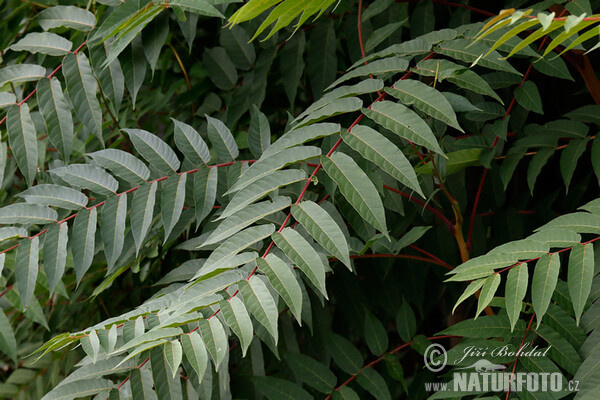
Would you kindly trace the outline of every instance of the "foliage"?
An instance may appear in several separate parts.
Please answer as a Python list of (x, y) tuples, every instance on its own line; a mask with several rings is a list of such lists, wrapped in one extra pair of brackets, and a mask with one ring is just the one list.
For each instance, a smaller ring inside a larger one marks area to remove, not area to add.
[[(427, 392), (425, 383), (452, 379), (423, 368), (423, 353), (430, 343), (442, 343), (456, 355), (469, 346), (505, 345), (515, 351), (527, 341), (547, 350), (548, 358), (494, 356), (488, 359), (514, 372), (560, 372), (566, 380), (580, 381), (579, 393), (555, 393), (547, 398), (594, 398), (598, 388), (599, 331), (600, 145), (594, 136), (600, 123), (600, 86), (593, 69), (598, 27), (597, 4), (584, 0), (533, 3), (519, 0), (480, 8), (442, 1), (345, 1), (251, 0), (242, 5), (230, 0), (142, 0), (73, 2), (0, 0), (0, 183), (0, 372), (0, 398), (258, 399), (465, 398), (498, 395), (481, 392)], [(535, 393), (505, 394), (530, 399)], [(469, 365), (449, 364), (447, 372)]]

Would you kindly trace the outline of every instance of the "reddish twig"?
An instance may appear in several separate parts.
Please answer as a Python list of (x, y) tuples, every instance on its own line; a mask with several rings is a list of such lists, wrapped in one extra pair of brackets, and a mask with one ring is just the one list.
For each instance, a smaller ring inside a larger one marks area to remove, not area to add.
[[(530, 330), (535, 316), (535, 312), (534, 312), (531, 317), (527, 327), (521, 343), (518, 351), (517, 351), (515, 360), (512, 369), (510, 381), (513, 381), (516, 368), (516, 366), (518, 361), (527, 336)], [(506, 400), (509, 400), (510, 390), (510, 385), (508, 385), (508, 387), (506, 395)]]
[[(520, 261), (507, 267), (493, 273), (497, 274), (500, 274), (517, 266), (531, 262), (539, 260), (541, 256), (533, 258), (524, 261)], [(546, 254), (558, 254), (571, 250), (573, 246), (571, 246), (559, 250), (555, 252), (550, 252)], [(600, 240), (600, 236), (597, 237), (582, 243), (580, 243), (584, 245), (595, 242), (599, 240)]]
[[(235, 161), (207, 166), (210, 168), (218, 168), (233, 165), (236, 161)], [(113, 193), (117, 196), (119, 196), (133, 192), (139, 189), (141, 185), (136, 186), (120, 193)], [(79, 213), (79, 211), (59, 221), (54, 222), (58, 224), (61, 224), (70, 220), (76, 217)], [(173, 175), (168, 175), (152, 180), (146, 183), (153, 183), (163, 181), (167, 179)], [(32, 239), (42, 235), (48, 231), (48, 229), (44, 229), (34, 235), (22, 238)], [(106, 200), (102, 201), (89, 207), (84, 207), (85, 209), (90, 210), (101, 206), (105, 204)], [(199, 167), (191, 170), (183, 172), (177, 173), (180, 175), (187, 174), (191, 174), (199, 171)], [(0, 255), (14, 249), (20, 246), (20, 243), (15, 245), (4, 250), (0, 251)], [(245, 160), (240, 162), (253, 163), (257, 160)]]
[[(388, 355), (394, 354), (399, 351), (413, 344), (413, 341), (405, 343), (386, 353), (362, 367), (360, 371), (353, 375), (340, 385), (332, 391), (339, 391), (340, 388), (345, 386), (352, 382), (361, 373), (365, 370), (377, 364), (381, 361)], [(439, 340), (451, 338), (461, 338), (461, 336), (451, 335), (444, 335), (442, 336), (435, 336), (427, 338), (429, 340)], [(323, 400), (328, 400), (332, 398), (333, 393), (331, 393)]]
[[(469, 223), (469, 226), (467, 242), (467, 248), (470, 249), (472, 245), (472, 238), (474, 223), (478, 205), (487, 173), (487, 168), (485, 168), (482, 175), (474, 202)], [(503, 117), (504, 120), (508, 117), (514, 108), (516, 103), (516, 96), (513, 95), (512, 99)], [(519, 85), (520, 88), (529, 77), (533, 67), (533, 63), (530, 63)], [(540, 44), (538, 48), (538, 52), (542, 49), (549, 37), (545, 36)], [(500, 137), (496, 136), (491, 147), (493, 149), (497, 144)], [(561, 17), (567, 11), (564, 9), (559, 17)]]
[[(37, 89), (37, 88), (31, 92), (22, 100), (16, 105), (20, 106), (26, 102), (36, 93)], [(53, 77), (62, 67), (62, 62), (58, 67), (51, 72), (46, 78), (49, 79)], [(77, 54), (87, 43), (86, 39), (74, 52), (73, 50), (73, 54)], [(1, 120), (0, 121), (0, 126), (5, 122), (7, 117), (6, 116)]]
[(428, 210), (434, 214), (441, 219), (451, 232), (453, 232), (454, 228), (453, 224), (443, 213), (426, 203), (413, 196), (406, 193), (390, 186), (386, 184), (382, 184), (384, 188), (400, 195), (420, 205)]
[(455, 268), (453, 267), (436, 256), (412, 244), (408, 246), (408, 247), (421, 253), (438, 262), (439, 263), (444, 264), (445, 267), (451, 270)]
[[(409, 259), (426, 262), (438, 265), (450, 270), (455, 269), (450, 265), (436, 257), (424, 257), (406, 254), (363, 254), (361, 255), (351, 255), (350, 257), (351, 259), (374, 258), (400, 258)], [(329, 260), (338, 260), (334, 257)]]

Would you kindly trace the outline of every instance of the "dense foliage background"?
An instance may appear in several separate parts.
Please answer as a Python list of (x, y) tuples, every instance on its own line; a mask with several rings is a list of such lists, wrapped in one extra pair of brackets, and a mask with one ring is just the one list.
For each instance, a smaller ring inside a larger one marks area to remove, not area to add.
[[(0, 289), (0, 398), (258, 399), (457, 398), (594, 399), (599, 385), (600, 285), (597, 240), (600, 236), (600, 142), (594, 140), (600, 121), (600, 86), (595, 71), (598, 28), (598, 1), (393, 1), (317, 1), (139, 0), (41, 1), (0, 0)], [(511, 357), (488, 358), (512, 371), (561, 372), (567, 380), (580, 380), (579, 393), (427, 393), (423, 383), (450, 381), (453, 364), (437, 374), (425, 369), (422, 354), (430, 343), (440, 343), (457, 354), (472, 345), (518, 347), (527, 341), (549, 350), (547, 358)]]

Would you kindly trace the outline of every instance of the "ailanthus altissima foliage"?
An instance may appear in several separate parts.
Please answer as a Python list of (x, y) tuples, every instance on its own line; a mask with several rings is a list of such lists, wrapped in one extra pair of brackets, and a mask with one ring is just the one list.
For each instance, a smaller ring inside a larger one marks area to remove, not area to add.
[[(590, 0), (478, 2), (363, 0), (319, 1), (283, 0), (55, 1), (0, 0), (0, 393), (2, 399), (379, 399), (596, 399), (600, 383), (600, 247), (600, 142), (595, 139), (600, 125), (600, 83), (595, 73), (600, 3)], [(578, 391), (501, 393), (479, 387), (465, 391), (432, 391), (431, 382), (452, 383), (452, 373), (473, 365), (474, 360), (461, 357), (467, 349), (504, 346), (510, 354), (486, 354), (485, 359), (511, 372), (558, 373), (564, 382), (578, 381)], [(443, 344), (449, 354), (447, 368), (437, 373), (425, 368), (423, 356), (431, 343)], [(515, 353), (526, 346), (541, 348), (544, 358)]]

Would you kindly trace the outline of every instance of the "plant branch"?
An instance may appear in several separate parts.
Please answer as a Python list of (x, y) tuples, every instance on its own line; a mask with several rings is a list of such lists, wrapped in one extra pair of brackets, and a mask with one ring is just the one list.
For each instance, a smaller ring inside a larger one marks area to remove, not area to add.
[[(398, 346), (392, 350), (381, 355), (381, 356), (362, 367), (360, 371), (353, 375), (340, 385), (333, 390), (334, 392), (347, 385), (357, 378), (357, 376), (365, 370), (377, 364), (381, 361), (387, 356), (395, 353), (413, 344), (413, 341), (411, 341)], [(427, 337), (427, 339), (431, 341), (434, 340), (439, 340), (451, 338), (461, 338), (461, 336), (451, 335), (444, 335), (440, 336)], [(323, 400), (328, 400), (332, 398), (333, 393), (331, 393)]]
[[(485, 168), (482, 175), (474, 202), (469, 223), (469, 227), (467, 241), (467, 246), (470, 250), (472, 246), (472, 237), (475, 217), (477, 213), (477, 209), (485, 180), (487, 173), (487, 168)], [(514, 108), (516, 103), (516, 96), (513, 95), (512, 99), (503, 117), (504, 120), (508, 117)], [(533, 67), (533, 62), (531, 62), (528, 67), (519, 85), (520, 88), (529, 77)], [(542, 40), (538, 48), (538, 53), (543, 47), (548, 39), (547, 34)], [(496, 136), (495, 137), (491, 148), (494, 149), (500, 137)], [(559, 17), (562, 17), (566, 11), (564, 8)]]
[[(534, 312), (531, 317), (520, 345), (519, 350), (517, 351), (511, 374), (510, 381), (514, 380), (514, 375), (516, 368), (517, 363), (519, 359), (521, 351), (524, 345), (526, 339), (530, 330), (535, 316), (535, 312)], [(506, 395), (506, 400), (509, 400), (510, 390), (510, 385), (508, 385), (508, 389)]]

